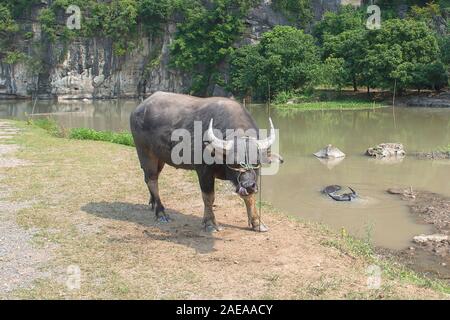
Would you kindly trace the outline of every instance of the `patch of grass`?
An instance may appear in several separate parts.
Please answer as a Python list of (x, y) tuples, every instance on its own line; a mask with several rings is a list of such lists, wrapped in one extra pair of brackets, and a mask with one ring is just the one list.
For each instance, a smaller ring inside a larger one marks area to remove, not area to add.
[(48, 118), (42, 118), (40, 119), (30, 119), (28, 120), (28, 124), (36, 126), (43, 129), (53, 136), (61, 136), (62, 131), (54, 119)]
[(384, 107), (384, 105), (377, 102), (364, 101), (354, 100), (338, 100), (336, 101), (326, 101), (306, 102), (286, 104), (276, 104), (275, 107), (282, 109), (288, 109), (303, 110), (307, 111), (312, 110), (355, 110), (374, 109), (378, 109)]
[(438, 148), (438, 150), (436, 151), (441, 152), (450, 152), (450, 143), (449, 145)]
[(134, 142), (131, 133), (125, 132), (119, 132), (119, 133), (107, 131), (97, 131), (93, 129), (85, 128), (76, 128), (70, 130), (68, 136), (69, 139), (84, 140), (102, 141), (125, 145), (130, 146), (134, 146)]
[(296, 92), (294, 91), (281, 92), (275, 96), (273, 102), (274, 106), (280, 109), (299, 110), (348, 110), (371, 109), (380, 108), (386, 106), (380, 101), (380, 97), (372, 99), (365, 95), (350, 95), (347, 93), (341, 92), (339, 93), (321, 90), (309, 93)]
[(29, 120), (28, 124), (36, 126), (45, 130), (50, 134), (54, 136), (61, 137), (65, 137), (71, 139), (80, 140), (84, 140), (101, 141), (124, 145), (129, 146), (135, 146), (133, 138), (130, 132), (125, 132), (98, 131), (93, 129), (87, 128), (75, 128), (67, 130), (59, 126), (55, 120), (51, 118), (44, 118), (38, 119)]
[(335, 290), (338, 286), (339, 285), (339, 281), (335, 279), (329, 278), (323, 275), (321, 275), (319, 279), (317, 281), (313, 281), (309, 282), (306, 288), (306, 293), (311, 296), (315, 297), (319, 297), (330, 291), (331, 291)]
[(450, 286), (444, 282), (439, 280), (430, 278), (424, 275), (418, 273), (393, 260), (382, 257), (376, 254), (376, 250), (369, 241), (357, 239), (347, 234), (346, 230), (342, 230), (341, 237), (334, 239), (327, 239), (321, 242), (322, 245), (333, 247), (348, 255), (355, 257), (363, 257), (367, 263), (380, 267), (384, 275), (394, 280), (398, 279), (403, 282), (416, 285), (420, 287), (429, 288), (441, 293), (450, 294)]
[(321, 242), (322, 245), (333, 247), (351, 256), (363, 257), (372, 263), (372, 258), (374, 255), (374, 250), (372, 244), (367, 240), (361, 240), (353, 237), (348, 234), (345, 229), (341, 229), (341, 238), (328, 239)]

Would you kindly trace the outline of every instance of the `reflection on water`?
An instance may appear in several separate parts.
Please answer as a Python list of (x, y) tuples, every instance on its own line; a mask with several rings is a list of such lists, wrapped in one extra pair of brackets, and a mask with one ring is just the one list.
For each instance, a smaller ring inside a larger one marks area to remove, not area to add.
[[(429, 226), (417, 224), (402, 201), (386, 193), (386, 189), (396, 186), (410, 186), (450, 196), (450, 161), (429, 161), (406, 157), (403, 161), (390, 163), (365, 157), (363, 153), (368, 147), (384, 142), (402, 142), (408, 152), (427, 150), (450, 144), (450, 109), (426, 109), (398, 108), (394, 118), (391, 109), (383, 109), (359, 111), (311, 111), (301, 112), (272, 110), (271, 114), (276, 127), (280, 128), (280, 150), (286, 161), (277, 176), (263, 177), (263, 198), (282, 210), (309, 220), (323, 222), (336, 229), (344, 228), (350, 232), (361, 237), (369, 236), (378, 245), (398, 249), (406, 247), (413, 235), (430, 232)], [(100, 101), (92, 103), (76, 101), (68, 103), (37, 102), (34, 113), (69, 112), (54, 116), (64, 127), (90, 127), (100, 130), (128, 131), (128, 117), (139, 101)], [(321, 188), (333, 184), (353, 187), (362, 197), (356, 202), (336, 202), (320, 193)], [(0, 117), (24, 118), (25, 112), (30, 113), (33, 107), (30, 101), (0, 103)], [(328, 144), (333, 144), (348, 155), (341, 163), (323, 163), (311, 154)], [(264, 106), (252, 106), (250, 110), (261, 127), (268, 127), (267, 110)]]
[(28, 100), (22, 101), (0, 101), (0, 118), (9, 118), (26, 119), (26, 114), (38, 114), (34, 117), (41, 117), (48, 116), (49, 113), (54, 113), (53, 117), (63, 126), (67, 128), (83, 127), (94, 128), (98, 130), (119, 131), (129, 130), (129, 116), (139, 103), (139, 100), (113, 100), (87, 101), (87, 102), (75, 100), (56, 103), (51, 101), (38, 101), (35, 106), (34, 103)]

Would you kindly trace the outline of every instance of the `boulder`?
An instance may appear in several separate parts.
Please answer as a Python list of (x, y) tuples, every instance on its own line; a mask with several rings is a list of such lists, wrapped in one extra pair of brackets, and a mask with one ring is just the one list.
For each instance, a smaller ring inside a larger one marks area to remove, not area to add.
[(406, 153), (402, 144), (398, 143), (383, 143), (371, 148), (370, 148), (366, 151), (366, 155), (379, 158), (390, 157), (403, 157), (407, 154)]
[(432, 235), (423, 235), (415, 236), (413, 239), (413, 241), (419, 244), (424, 244), (430, 242), (436, 242), (434, 243), (444, 242), (449, 240), (449, 236), (448, 235), (440, 234), (434, 234)]
[(313, 155), (321, 159), (330, 159), (343, 158), (346, 156), (342, 151), (335, 147), (330, 144), (330, 145), (327, 146), (315, 153)]

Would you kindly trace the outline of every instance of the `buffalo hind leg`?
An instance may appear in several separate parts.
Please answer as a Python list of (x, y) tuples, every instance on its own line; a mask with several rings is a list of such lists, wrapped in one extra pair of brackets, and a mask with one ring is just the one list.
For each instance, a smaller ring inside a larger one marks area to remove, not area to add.
[(155, 202), (155, 197), (150, 188), (149, 185), (150, 178), (148, 170), (146, 170), (144, 169), (145, 182), (149, 190), (150, 195), (149, 204), (151, 206), (151, 210), (154, 210), (155, 208), (156, 200)]
[(202, 196), (204, 204), (204, 211), (203, 226), (206, 232), (215, 232), (220, 231), (224, 228), (222, 228), (217, 223), (213, 209), (214, 202), (215, 198), (214, 185), (214, 177), (211, 172), (200, 170), (197, 172), (199, 179), (200, 185), (202, 192)]
[(160, 198), (159, 193), (158, 181), (159, 175), (164, 165), (165, 164), (159, 161), (156, 162), (149, 166), (151, 168), (144, 168), (145, 181), (147, 185), (150, 195), (150, 199), (149, 204), (152, 210), (155, 210), (155, 214), (156, 218), (159, 222), (170, 222), (170, 217), (165, 213), (165, 209), (162, 203)]

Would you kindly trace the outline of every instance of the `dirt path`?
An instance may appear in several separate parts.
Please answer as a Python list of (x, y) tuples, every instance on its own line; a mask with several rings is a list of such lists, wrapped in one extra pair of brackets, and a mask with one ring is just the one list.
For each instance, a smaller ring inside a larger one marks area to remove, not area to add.
[(35, 280), (46, 275), (39, 269), (43, 262), (47, 261), (49, 256), (49, 252), (35, 248), (32, 243), (32, 239), (34, 234), (33, 230), (26, 230), (20, 227), (16, 222), (16, 216), (18, 211), (30, 206), (30, 203), (24, 202), (17, 202), (8, 200), (12, 190), (3, 183), (5, 177), (8, 173), (8, 169), (29, 164), (27, 162), (16, 158), (12, 155), (19, 150), (18, 145), (9, 143), (19, 131), (19, 130), (9, 123), (4, 121), (0, 121), (0, 292), (6, 293), (18, 288), (24, 288), (28, 286)]
[[(302, 223), (265, 207), (263, 220), (272, 229), (267, 233), (256, 233), (249, 230), (244, 206), (225, 184), (220, 184), (217, 188), (215, 212), (218, 220), (226, 229), (220, 233), (210, 234), (201, 231), (203, 207), (198, 185), (191, 173), (167, 167), (163, 170), (160, 183), (162, 201), (174, 220), (171, 224), (158, 224), (147, 205), (148, 194), (134, 149), (125, 146), (89, 141), (75, 141), (51, 137), (43, 131), (22, 124), (18, 157), (34, 165), (10, 168), (5, 177), (5, 185), (12, 185), (17, 190), (12, 198), (21, 203), (31, 203), (30, 207), (21, 209), (17, 220), (20, 226), (37, 230), (34, 242), (48, 246), (57, 245), (53, 259), (45, 265), (50, 276), (35, 283), (33, 288), (13, 291), (9, 296), (23, 298), (59, 298), (212, 299), (226, 298), (247, 299), (315, 299), (334, 298), (347, 299), (370, 298), (449, 298), (445, 294), (431, 289), (431, 283), (402, 270), (398, 270), (375, 257), (368, 247), (348, 237), (336, 235), (319, 226)], [(74, 289), (66, 284), (74, 268), (79, 271), (79, 286)], [(378, 262), (382, 272), (374, 281), (371, 271), (378, 268)]]

